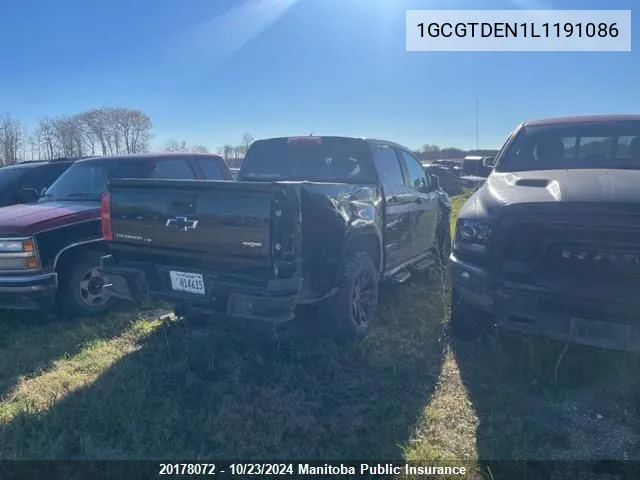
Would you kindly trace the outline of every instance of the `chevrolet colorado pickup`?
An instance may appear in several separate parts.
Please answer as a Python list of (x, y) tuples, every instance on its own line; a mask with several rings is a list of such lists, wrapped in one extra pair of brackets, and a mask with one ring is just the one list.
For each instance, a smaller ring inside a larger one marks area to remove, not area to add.
[(522, 123), (509, 137), (495, 159), (494, 169), (483, 186), (471, 196), (461, 209), (457, 222), (450, 261), (453, 285), (451, 327), (454, 334), (473, 338), (487, 327), (498, 327), (578, 343), (620, 350), (640, 351), (640, 294), (640, 163), (640, 115), (612, 115), (548, 119)]
[[(98, 270), (100, 259), (106, 252), (102, 237), (100, 219), (100, 198), (108, 180), (115, 177), (188, 178), (213, 178), (232, 179), (223, 158), (215, 155), (187, 154), (136, 154), (112, 157), (96, 157), (78, 160), (69, 168), (33, 203), (6, 206), (0, 209), (0, 308), (48, 310), (55, 307), (71, 316), (86, 316), (103, 314), (113, 303), (112, 288), (105, 288), (108, 284), (126, 289), (126, 284), (116, 277), (106, 279)], [(62, 162), (51, 162), (52, 166), (64, 166)]]
[(251, 144), (235, 182), (113, 179), (103, 200), (103, 232), (111, 253), (102, 259), (102, 272), (127, 277), (132, 298), (157, 298), (172, 302), (179, 314), (220, 312), (232, 318), (260, 320), (277, 324), (293, 320), (297, 305), (315, 305), (328, 332), (343, 340), (360, 337), (370, 329), (377, 302), (379, 281), (387, 279), (402, 283), (411, 276), (411, 271), (422, 270), (435, 263), (437, 252), (449, 247), (449, 200), (408, 149), (390, 142), (356, 138), (311, 136), (260, 140)]

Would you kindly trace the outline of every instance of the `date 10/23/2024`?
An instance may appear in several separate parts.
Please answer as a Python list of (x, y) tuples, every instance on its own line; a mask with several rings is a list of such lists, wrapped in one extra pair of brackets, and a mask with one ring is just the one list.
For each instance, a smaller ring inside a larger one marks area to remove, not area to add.
[(158, 475), (166, 476), (183, 475), (191, 475), (214, 476), (222, 474), (227, 476), (244, 475), (293, 475), (296, 471), (293, 464), (274, 464), (252, 463), (247, 464), (243, 463), (234, 463), (226, 464), (220, 468), (215, 463), (161, 463), (159, 467)]

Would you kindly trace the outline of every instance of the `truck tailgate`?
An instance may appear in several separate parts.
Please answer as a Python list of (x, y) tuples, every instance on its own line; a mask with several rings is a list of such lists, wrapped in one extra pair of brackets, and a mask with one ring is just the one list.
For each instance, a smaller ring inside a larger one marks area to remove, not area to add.
[(283, 210), (287, 212), (287, 195), (291, 196), (291, 189), (284, 185), (276, 183), (189, 180), (127, 179), (113, 179), (108, 188), (111, 198), (111, 219), (113, 242), (123, 247), (127, 245), (138, 250), (165, 254), (175, 251), (172, 264), (180, 266), (180, 257), (186, 255), (198, 258), (204, 268), (223, 264), (232, 270), (271, 267), (273, 254), (282, 253), (284, 239), (277, 234), (282, 232)]

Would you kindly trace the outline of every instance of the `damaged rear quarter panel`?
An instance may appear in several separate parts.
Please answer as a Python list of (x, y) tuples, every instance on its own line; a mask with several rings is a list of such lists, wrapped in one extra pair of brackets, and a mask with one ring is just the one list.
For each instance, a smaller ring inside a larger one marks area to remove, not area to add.
[(375, 249), (371, 254), (379, 260), (382, 249), (383, 221), (383, 206), (381, 190), (377, 185), (359, 185), (340, 183), (304, 183), (302, 187), (302, 247), (305, 276), (310, 281), (305, 287), (311, 290), (311, 295), (320, 296), (325, 294), (334, 287), (338, 269), (350, 246), (358, 244), (360, 248)]

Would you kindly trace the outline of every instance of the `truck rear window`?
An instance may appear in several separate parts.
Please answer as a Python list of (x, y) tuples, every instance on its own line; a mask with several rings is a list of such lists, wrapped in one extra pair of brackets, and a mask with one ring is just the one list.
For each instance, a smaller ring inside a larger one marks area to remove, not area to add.
[(294, 137), (263, 140), (254, 142), (247, 153), (239, 174), (239, 180), (248, 181), (262, 181), (285, 180), (328, 182), (371, 183), (376, 181), (375, 171), (365, 142), (357, 139), (317, 137)]

